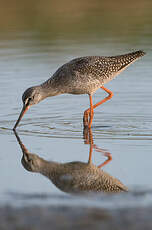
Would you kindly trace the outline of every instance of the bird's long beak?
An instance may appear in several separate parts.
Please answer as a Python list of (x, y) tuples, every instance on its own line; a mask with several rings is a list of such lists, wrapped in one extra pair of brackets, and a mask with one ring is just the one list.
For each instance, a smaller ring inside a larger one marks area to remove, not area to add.
[(15, 129), (14, 132), (14, 133), (19, 144), (22, 150), (23, 154), (24, 156), (24, 154), (28, 154), (30, 152), (28, 150), (22, 142)]
[(15, 126), (14, 126), (13, 130), (15, 130), (19, 123), (22, 118), (26, 112), (30, 107), (30, 106), (23, 105), (23, 107), (18, 119), (16, 122)]

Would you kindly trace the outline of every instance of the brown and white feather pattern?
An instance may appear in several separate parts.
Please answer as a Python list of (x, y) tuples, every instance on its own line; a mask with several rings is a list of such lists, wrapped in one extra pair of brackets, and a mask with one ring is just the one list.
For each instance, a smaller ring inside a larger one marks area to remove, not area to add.
[(111, 76), (112, 76), (120, 71), (136, 60), (140, 57), (144, 55), (144, 52), (142, 51), (138, 51), (136, 52), (123, 55), (107, 57), (97, 56), (91, 56), (79, 58), (72, 60), (72, 61), (68, 63), (71, 64), (71, 68), (74, 69), (72, 70), (78, 72), (83, 75), (91, 75), (93, 78), (98, 79), (104, 84), (109, 78), (111, 79), (110, 75)]
[(98, 167), (91, 163), (78, 162), (60, 163), (52, 161), (47, 161), (35, 154), (32, 154), (28, 152), (28, 154), (24, 154), (22, 159), (22, 163), (24, 167), (26, 170), (39, 173), (45, 176), (52, 181), (53, 184), (61, 190), (65, 192), (71, 193), (94, 192), (106, 192), (110, 193), (128, 191), (128, 188), (124, 185), (116, 178), (112, 176), (100, 169)]
[(90, 56), (82, 57), (74, 59), (60, 67), (48, 81), (43, 84), (45, 85), (47, 84), (59, 91), (59, 93), (83, 94), (92, 94), (99, 88), (106, 83), (110, 81), (118, 75), (122, 71), (132, 63), (145, 54), (142, 50), (122, 55), (106, 57), (102, 56)]

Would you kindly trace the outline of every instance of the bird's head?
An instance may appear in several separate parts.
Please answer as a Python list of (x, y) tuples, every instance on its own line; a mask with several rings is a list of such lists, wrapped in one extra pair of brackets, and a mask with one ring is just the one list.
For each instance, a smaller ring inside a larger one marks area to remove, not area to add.
[(36, 87), (31, 87), (26, 90), (25, 91), (22, 96), (23, 106), (22, 110), (16, 123), (13, 129), (15, 130), (20, 121), (27, 110), (33, 105), (38, 103), (43, 99), (42, 96), (40, 89), (37, 85)]
[(25, 169), (29, 171), (35, 172), (39, 172), (40, 171), (42, 159), (38, 156), (36, 154), (26, 153), (24, 151), (23, 156), (21, 162)]
[(23, 106), (28, 107), (26, 106), (31, 106), (40, 102), (42, 99), (40, 92), (40, 91), (39, 87), (31, 87), (26, 90), (25, 91), (22, 96)]
[(23, 155), (21, 161), (22, 164), (26, 170), (34, 172), (38, 172), (42, 169), (41, 168), (43, 165), (44, 160), (42, 158), (35, 154), (29, 152), (25, 145), (22, 142), (16, 131), (14, 129), (14, 133), (19, 144), (21, 148)]

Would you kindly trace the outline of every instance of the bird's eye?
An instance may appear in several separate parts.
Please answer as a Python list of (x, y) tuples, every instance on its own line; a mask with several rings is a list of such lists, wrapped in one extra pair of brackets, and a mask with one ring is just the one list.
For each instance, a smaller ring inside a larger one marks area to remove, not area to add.
[(32, 99), (31, 97), (27, 99), (26, 105), (29, 105)]
[(28, 103), (32, 100), (31, 96), (29, 99), (28, 97)]
[(34, 161), (30, 158), (27, 160), (29, 161), (27, 162), (32, 164), (33, 162)]
[(33, 161), (32, 157), (28, 155), (26, 156), (26, 160), (28, 163), (32, 163)]
[(27, 99), (23, 100), (24, 105), (28, 106), (30, 103), (32, 99), (31, 97), (29, 98), (25, 98)]

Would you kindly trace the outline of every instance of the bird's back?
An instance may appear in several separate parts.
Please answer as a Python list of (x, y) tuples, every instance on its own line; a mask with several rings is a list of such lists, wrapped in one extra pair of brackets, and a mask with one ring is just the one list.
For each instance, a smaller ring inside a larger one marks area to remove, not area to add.
[(56, 86), (61, 88), (63, 91), (63, 93), (83, 94), (91, 94), (97, 90), (100, 87), (111, 80), (128, 66), (146, 53), (142, 52), (144, 51), (137, 51), (135, 52), (134, 52), (122, 55), (106, 57), (102, 56), (90, 56), (82, 57), (74, 59), (60, 67), (55, 73), (52, 78), (53, 81)]
[(83, 75), (91, 75), (92, 80), (93, 79), (97, 79), (99, 80), (104, 84), (116, 74), (118, 73), (140, 57), (144, 55), (145, 53), (142, 51), (137, 51), (135, 52), (122, 55), (106, 57), (102, 56), (93, 56), (83, 57), (75, 59), (70, 62), (69, 61), (70, 68), (74, 71), (79, 73)]
[(51, 180), (57, 187), (66, 192), (74, 193), (85, 192), (115, 192), (126, 191), (128, 190), (126, 186), (125, 186), (117, 179), (100, 169), (91, 163), (91, 164), (80, 162), (72, 162), (68, 163), (62, 164), (60, 166), (56, 171), (54, 175), (54, 179), (52, 176)]

